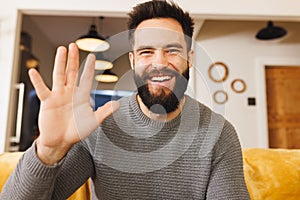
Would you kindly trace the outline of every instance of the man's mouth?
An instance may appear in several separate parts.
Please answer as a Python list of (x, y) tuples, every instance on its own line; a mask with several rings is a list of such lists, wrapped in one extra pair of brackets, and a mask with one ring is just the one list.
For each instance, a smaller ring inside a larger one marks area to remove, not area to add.
[(163, 82), (171, 80), (173, 76), (167, 75), (158, 75), (150, 77), (150, 80), (153, 82)]
[(161, 90), (163, 88), (169, 88), (171, 91), (175, 83), (175, 76), (168, 74), (156, 74), (154, 75), (153, 75), (148, 78), (148, 82), (151, 86), (152, 89), (157, 90), (155, 89)]
[(144, 81), (145, 81), (149, 84), (150, 84), (153, 89), (159, 89), (159, 91), (162, 87), (172, 89), (176, 81), (175, 81), (178, 74), (175, 70), (167, 69), (168, 68), (164, 69), (158, 70), (155, 69), (147, 73), (146, 74), (144, 77)]

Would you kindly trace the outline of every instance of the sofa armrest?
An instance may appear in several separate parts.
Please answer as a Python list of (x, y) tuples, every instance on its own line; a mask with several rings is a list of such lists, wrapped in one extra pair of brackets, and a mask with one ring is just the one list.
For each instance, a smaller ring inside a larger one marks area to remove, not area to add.
[(23, 154), (23, 152), (15, 152), (11, 153), (6, 153), (0, 154), (0, 172), (1, 170), (0, 177), (0, 192), (1, 192), (4, 185), (6, 181), (15, 168), (17, 164), (19, 159), (20, 159)]

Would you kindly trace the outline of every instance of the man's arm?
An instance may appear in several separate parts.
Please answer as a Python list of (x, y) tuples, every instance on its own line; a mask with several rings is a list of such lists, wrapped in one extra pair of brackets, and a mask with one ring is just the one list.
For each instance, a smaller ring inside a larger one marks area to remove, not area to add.
[(86, 182), (89, 177), (91, 177), (94, 172), (93, 162), (88, 150), (79, 143), (72, 147), (63, 160), (62, 160), (54, 166), (48, 166), (42, 163), (36, 155), (35, 148), (35, 144), (28, 149), (21, 158), (16, 168), (7, 181), (0, 196), (4, 200), (18, 199), (22, 200), (29, 199), (65, 199), (75, 192), (82, 184)]
[(243, 167), (242, 153), (240, 144), (237, 133), (231, 124), (227, 121), (225, 121), (223, 129), (218, 141), (214, 148), (214, 159), (212, 164), (212, 168), (210, 181), (208, 186), (207, 195), (207, 199), (215, 199), (222, 200), (220, 199), (242, 200), (246, 200), (250, 199), (249, 195), (244, 178)]
[[(40, 135), (35, 142), (36, 149), (33, 148), (26, 153), (20, 161), (12, 177), (9, 181), (8, 185), (17, 188), (13, 191), (20, 194), (14, 194), (7, 192), (4, 196), (24, 196), (24, 191), (26, 192), (25, 196), (38, 193), (46, 196), (36, 196), (46, 199), (52, 196), (53, 187), (56, 187), (56, 178), (60, 173), (65, 157), (73, 146), (89, 136), (104, 120), (108, 116), (118, 109), (119, 105), (117, 102), (109, 102), (95, 111), (92, 108), (90, 104), (90, 93), (94, 76), (95, 55), (89, 54), (85, 63), (84, 69), (78, 85), (79, 57), (79, 52), (75, 43), (71, 43), (68, 49), (62, 46), (58, 47), (55, 58), (53, 74), (53, 86), (51, 90), (47, 87), (38, 71), (34, 69), (29, 70), (30, 79), (41, 102), (40, 107), (38, 123)], [(81, 176), (74, 176), (74, 182), (81, 181), (76, 179)], [(81, 159), (77, 162), (84, 162)]]

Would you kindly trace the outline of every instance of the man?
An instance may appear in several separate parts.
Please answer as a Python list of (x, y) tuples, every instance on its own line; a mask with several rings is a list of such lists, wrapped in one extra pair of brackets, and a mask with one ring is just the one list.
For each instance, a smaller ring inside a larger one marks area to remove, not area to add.
[(243, 175), (241, 148), (237, 135), (232, 125), (221, 116), (214, 113), (208, 108), (184, 94), (189, 78), (189, 69), (192, 65), (191, 39), (193, 31), (193, 22), (188, 13), (183, 11), (174, 3), (161, 0), (154, 0), (137, 5), (129, 15), (130, 39), (133, 47), (129, 57), (138, 91), (134, 96), (123, 98), (117, 102), (110, 102), (94, 112), (89, 103), (89, 96), (92, 85), (94, 57), (89, 55), (78, 87), (76, 86), (79, 62), (76, 44), (69, 44), (69, 52), (63, 47), (58, 47), (53, 74), (53, 87), (51, 91), (46, 87), (37, 71), (30, 70), (29, 75), (41, 101), (39, 120), (40, 135), (33, 145), (20, 160), (16, 169), (6, 184), (2, 195), (2, 199), (65, 199), (89, 178), (92, 178), (95, 198), (104, 199), (249, 199)]

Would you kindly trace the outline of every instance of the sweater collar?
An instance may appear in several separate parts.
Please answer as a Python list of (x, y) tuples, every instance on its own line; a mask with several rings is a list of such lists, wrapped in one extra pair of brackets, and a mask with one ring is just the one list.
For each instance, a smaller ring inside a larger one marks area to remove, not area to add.
[(163, 121), (157, 121), (150, 118), (143, 113), (140, 108), (137, 101), (137, 93), (134, 93), (130, 98), (130, 112), (132, 112), (132, 114), (133, 120), (137, 120), (147, 126), (154, 128), (158, 128), (160, 129), (164, 127), (164, 128), (169, 129), (179, 126), (179, 125), (181, 121), (181, 116), (185, 109), (185, 105), (189, 103), (188, 101), (191, 99), (187, 98), (186, 97), (186, 102), (184, 106), (183, 105), (183, 110), (178, 116), (173, 119), (169, 121), (161, 122)]

